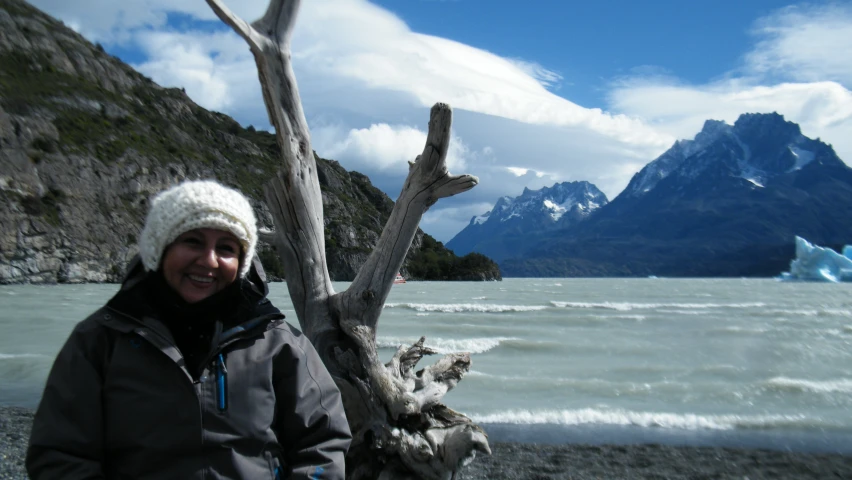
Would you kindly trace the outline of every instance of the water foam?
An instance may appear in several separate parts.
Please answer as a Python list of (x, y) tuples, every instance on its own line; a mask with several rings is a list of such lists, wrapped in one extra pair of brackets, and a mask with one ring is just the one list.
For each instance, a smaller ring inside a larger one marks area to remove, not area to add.
[(489, 304), (434, 304), (412, 303), (387, 303), (384, 308), (404, 308), (414, 310), (420, 312), (463, 313), (469, 312), (480, 313), (528, 312), (531, 311), (539, 311), (547, 309), (547, 306), (535, 305), (511, 305)]
[(630, 314), (588, 314), (583, 316), (573, 317), (569, 317), (573, 321), (589, 320), (595, 322), (625, 321), (640, 323), (645, 321), (648, 317), (646, 315)]
[(550, 301), (552, 305), (559, 308), (607, 309), (622, 311), (628, 311), (636, 309), (650, 309), (669, 308), (692, 309), (733, 308), (759, 308), (767, 305), (761, 302), (721, 304), (715, 303), (643, 303), (617, 302), (574, 302)]
[(795, 316), (799, 317), (803, 316), (810, 317), (847, 317), (852, 316), (852, 310), (837, 308), (826, 308), (810, 309), (792, 308), (790, 309), (777, 308), (773, 309), (768, 309), (758, 314), (761, 316)]
[(26, 354), (6, 354), (0, 353), (0, 360), (12, 359), (25, 358), (37, 358), (46, 357), (46, 355), (40, 354), (24, 353)]
[(660, 309), (656, 311), (659, 313), (669, 313), (679, 315), (707, 315), (713, 313), (707, 309), (698, 310), (670, 309)]
[[(427, 338), (424, 345), (433, 349), (442, 354), (461, 352), (467, 352), (475, 354), (480, 353), (484, 353), (497, 347), (503, 342), (517, 340), (516, 338), (502, 337), (489, 337), (479, 338), (457, 339)], [(396, 349), (401, 345), (409, 346), (416, 342), (418, 339), (394, 337), (378, 337), (377, 342), (378, 348), (391, 348)]]
[(472, 414), (468, 416), (475, 422), (482, 423), (585, 425), (591, 424), (604, 425), (617, 425), (692, 430), (729, 430), (745, 428), (754, 429), (781, 427), (814, 427), (823, 424), (819, 419), (810, 419), (802, 415), (754, 415), (750, 416), (734, 415), (703, 415), (686, 413), (684, 414), (657, 412), (640, 412), (615, 409), (611, 410), (586, 408), (574, 410), (512, 410), (487, 414)]
[(770, 332), (769, 328), (754, 327), (728, 326), (714, 331), (722, 333), (745, 334), (754, 334), (758, 335)]
[(775, 377), (765, 383), (770, 387), (782, 390), (786, 390), (803, 392), (826, 393), (852, 393), (852, 379), (845, 379), (845, 378), (830, 380), (818, 381), (799, 379), (784, 377)]

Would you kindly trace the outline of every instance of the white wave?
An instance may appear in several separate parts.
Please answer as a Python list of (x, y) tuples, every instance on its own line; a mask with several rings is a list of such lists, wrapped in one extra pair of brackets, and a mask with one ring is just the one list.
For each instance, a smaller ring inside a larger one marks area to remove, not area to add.
[(620, 319), (625, 320), (633, 320), (639, 322), (645, 321), (647, 317), (646, 315), (632, 314), (607, 314), (605, 315), (590, 315), (590, 318), (597, 320)]
[(656, 312), (663, 313), (669, 313), (679, 315), (706, 315), (712, 313), (707, 310), (709, 309), (701, 310), (694, 310), (672, 309), (660, 309)]
[(843, 326), (843, 331), (848, 333), (852, 333), (852, 325), (847, 325)]
[(561, 308), (577, 308), (600, 309), (608, 309), (622, 311), (628, 311), (636, 309), (650, 309), (669, 308), (692, 309), (731, 308), (756, 308), (763, 307), (767, 304), (760, 302), (723, 304), (713, 303), (640, 303), (618, 302), (574, 302), (550, 301), (553, 306)]
[[(452, 353), (456, 352), (483, 353), (499, 346), (502, 342), (516, 340), (515, 338), (501, 337), (489, 337), (479, 338), (457, 339), (427, 338), (424, 345), (437, 351), (442, 354)], [(391, 348), (395, 349), (402, 345), (410, 346), (419, 339), (413, 338), (387, 337), (378, 337), (377, 342), (378, 348)]]
[(431, 314), (427, 312), (426, 313), (420, 312), (421, 313), (416, 313), (415, 316), (420, 317), (428, 316)]
[(694, 430), (730, 430), (740, 428), (765, 428), (789, 426), (813, 426), (821, 421), (807, 418), (803, 415), (754, 415), (750, 416), (732, 415), (712, 415), (684, 414), (657, 412), (639, 412), (616, 409), (615, 410), (587, 408), (574, 410), (512, 410), (488, 414), (469, 414), (470, 419), (478, 423), (545, 424), (576, 425), (594, 424), (603, 425), (619, 425)]
[(765, 310), (760, 314), (764, 315), (795, 316), (799, 317), (804, 316), (812, 317), (816, 316), (821, 317), (847, 317), (852, 316), (852, 310), (846, 309), (829, 308), (813, 309), (779, 309), (778, 308)]
[(535, 305), (511, 305), (489, 304), (434, 304), (412, 303), (387, 303), (384, 308), (405, 308), (414, 310), (420, 312), (430, 312), (453, 313), (467, 312), (490, 313), (517, 312), (539, 311), (547, 309), (547, 306)]
[(719, 329), (723, 332), (734, 333), (757, 334), (762, 334), (771, 331), (767, 328), (753, 327), (730, 326)]
[(46, 357), (46, 355), (40, 354), (33, 354), (29, 353), (21, 354), (6, 354), (0, 353), (0, 360), (10, 359), (25, 358), (35, 358)]
[(846, 379), (844, 378), (832, 380), (816, 381), (783, 377), (775, 377), (765, 383), (771, 387), (781, 389), (807, 392), (824, 393), (852, 393), (852, 379)]
[(820, 310), (806, 309), (768, 309), (760, 313), (761, 315), (768, 316), (782, 316), (787, 315), (800, 317), (803, 316), (817, 316), (820, 314)]
[(481, 297), (473, 297), (472, 300), (485, 300), (489, 297), (483, 296), (479, 296)]

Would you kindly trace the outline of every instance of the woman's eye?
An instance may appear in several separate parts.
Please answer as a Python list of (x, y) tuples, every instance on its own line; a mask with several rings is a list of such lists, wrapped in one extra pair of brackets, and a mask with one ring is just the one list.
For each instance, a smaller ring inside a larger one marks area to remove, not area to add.
[(237, 250), (235, 246), (231, 245), (222, 245), (218, 246), (219, 250), (230, 254), (235, 254)]

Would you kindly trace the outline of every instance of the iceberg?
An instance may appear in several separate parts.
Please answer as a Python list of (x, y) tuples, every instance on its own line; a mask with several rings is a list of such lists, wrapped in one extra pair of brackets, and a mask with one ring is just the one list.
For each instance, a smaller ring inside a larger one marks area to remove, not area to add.
[(843, 253), (839, 254), (832, 249), (814, 245), (803, 238), (797, 236), (795, 240), (796, 248), (796, 258), (791, 261), (789, 272), (782, 273), (779, 279), (786, 281), (811, 281), (834, 282), (852, 282), (852, 245), (846, 245), (843, 249)]

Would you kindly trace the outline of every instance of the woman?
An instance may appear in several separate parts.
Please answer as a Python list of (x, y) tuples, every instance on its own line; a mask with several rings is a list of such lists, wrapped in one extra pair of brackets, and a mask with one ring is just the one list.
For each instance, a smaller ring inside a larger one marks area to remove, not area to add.
[(268, 291), (258, 264), (252, 265), (257, 237), (256, 222), (250, 204), (242, 194), (211, 181), (193, 181), (169, 189), (154, 198), (139, 240), (141, 262), (133, 264), (119, 292), (102, 308), (76, 326), (53, 365), (34, 422), (26, 463), (31, 479), (272, 479), (344, 479), (344, 458), (351, 438), (338, 389), (309, 341), (298, 330), (283, 322), (284, 315), (265, 298)]

